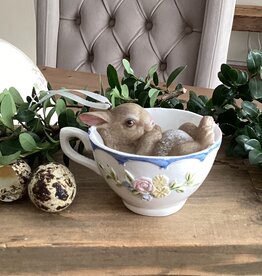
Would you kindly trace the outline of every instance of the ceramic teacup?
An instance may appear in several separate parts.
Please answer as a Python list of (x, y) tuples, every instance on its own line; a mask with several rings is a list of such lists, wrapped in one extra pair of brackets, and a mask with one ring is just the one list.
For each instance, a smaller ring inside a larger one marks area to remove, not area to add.
[[(76, 162), (87, 167), (102, 176), (115, 193), (120, 196), (125, 206), (132, 211), (138, 214), (149, 216), (164, 216), (172, 214), (181, 209), (190, 195), (194, 193), (200, 186), (206, 178), (211, 169), (222, 141), (222, 134), (220, 129), (215, 123), (214, 127), (215, 139), (214, 144), (204, 150), (191, 154), (180, 156), (142, 156), (118, 151), (105, 146), (101, 137), (95, 127), (90, 127), (88, 133), (76, 128), (68, 127), (61, 129), (60, 138), (61, 146), (64, 153), (70, 158)], [(160, 125), (163, 131), (170, 129), (176, 129), (184, 123), (191, 122), (198, 125), (202, 117), (194, 113), (182, 110), (158, 108), (149, 108), (147, 110), (151, 115), (156, 124)], [(78, 153), (70, 146), (69, 140), (74, 137), (79, 138), (84, 144), (87, 150), (92, 150), (94, 156), (94, 160)]]

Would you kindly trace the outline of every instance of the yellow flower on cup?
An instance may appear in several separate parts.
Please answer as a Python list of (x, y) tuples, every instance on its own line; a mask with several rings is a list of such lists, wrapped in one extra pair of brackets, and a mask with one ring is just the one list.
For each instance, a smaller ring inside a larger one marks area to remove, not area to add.
[(163, 175), (156, 175), (152, 180), (153, 184), (155, 188), (152, 193), (152, 195), (156, 198), (161, 198), (165, 197), (169, 195), (171, 191), (169, 184), (169, 178)]

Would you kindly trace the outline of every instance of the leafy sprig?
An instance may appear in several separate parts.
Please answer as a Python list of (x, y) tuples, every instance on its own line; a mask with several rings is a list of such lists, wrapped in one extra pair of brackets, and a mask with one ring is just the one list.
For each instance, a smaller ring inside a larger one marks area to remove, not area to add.
[(146, 78), (137, 77), (132, 69), (128, 60), (124, 59), (122, 62), (124, 67), (124, 75), (120, 82), (116, 69), (112, 65), (108, 65), (107, 70), (107, 74), (108, 82), (110, 87), (106, 91), (106, 95), (110, 100), (113, 106), (119, 105), (125, 102), (135, 102), (144, 107), (155, 107), (157, 106), (162, 107), (179, 108), (183, 108), (183, 101), (177, 98), (180, 95), (186, 92), (181, 83), (176, 85), (175, 89), (170, 89), (171, 85), (180, 73), (181, 73), (185, 70), (186, 66), (182, 66), (175, 69), (169, 76), (166, 82), (163, 86), (159, 86), (159, 78), (157, 72), (158, 66), (156, 65), (152, 66), (148, 71)]
[[(34, 89), (31, 96), (27, 96), (25, 101), (13, 86), (12, 87), (0, 93), (0, 166), (12, 163), (15, 160), (21, 158), (27, 158), (32, 165), (35, 161), (40, 163), (44, 160), (53, 161), (53, 154), (60, 149), (59, 134), (61, 128), (65, 126), (70, 126), (87, 129), (82, 123), (77, 120), (77, 116), (79, 112), (87, 111), (86, 107), (79, 107), (77, 103), (64, 97), (57, 98), (49, 98), (42, 102), (41, 99), (48, 93), (44, 90), (37, 95)], [(72, 109), (72, 107), (77, 109), (76, 113)]]
[(230, 145), (227, 151), (228, 154), (238, 157), (248, 157), (250, 164), (262, 166), (262, 116), (260, 108), (262, 101), (262, 52), (258, 50), (253, 50), (248, 53), (247, 60), (247, 70), (240, 70), (226, 64), (222, 64), (220, 72), (218, 74), (221, 84), (215, 88), (210, 99), (206, 97), (197, 95), (191, 91), (189, 100), (187, 104), (187, 109), (194, 112), (204, 115), (212, 115), (225, 135), (232, 137)]

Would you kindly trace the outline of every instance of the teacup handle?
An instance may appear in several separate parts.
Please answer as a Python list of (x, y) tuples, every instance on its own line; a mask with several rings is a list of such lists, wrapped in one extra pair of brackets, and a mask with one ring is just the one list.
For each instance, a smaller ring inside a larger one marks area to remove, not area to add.
[(97, 164), (96, 161), (82, 155), (73, 149), (69, 142), (71, 138), (76, 138), (80, 139), (83, 143), (86, 150), (88, 150), (92, 149), (91, 146), (88, 134), (84, 131), (80, 129), (73, 127), (65, 127), (60, 130), (60, 141), (61, 147), (64, 153), (71, 159), (77, 163), (78, 163), (92, 170), (98, 174), (101, 175)]

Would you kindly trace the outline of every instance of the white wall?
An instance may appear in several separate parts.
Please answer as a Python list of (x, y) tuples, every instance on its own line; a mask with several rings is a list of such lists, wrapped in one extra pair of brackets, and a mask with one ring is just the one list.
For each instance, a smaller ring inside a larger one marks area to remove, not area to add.
[(11, 43), (23, 51), (35, 62), (36, 60), (36, 28), (35, 19), (34, 0), (0, 0), (0, 38), (1, 38)]
[[(8, 41), (16, 46), (23, 51), (35, 62), (36, 60), (36, 41), (34, 0), (0, 0), (0, 37)], [(248, 38), (248, 34), (245, 32), (232, 32), (228, 56), (228, 61), (231, 63), (243, 63), (246, 58), (248, 47), (247, 48)], [(237, 4), (258, 5), (262, 5), (262, 0), (237, 0)], [(251, 45), (253, 49), (258, 49), (257, 34), (252, 33), (252, 43)], [(262, 39), (262, 33), (261, 35), (261, 41)]]

